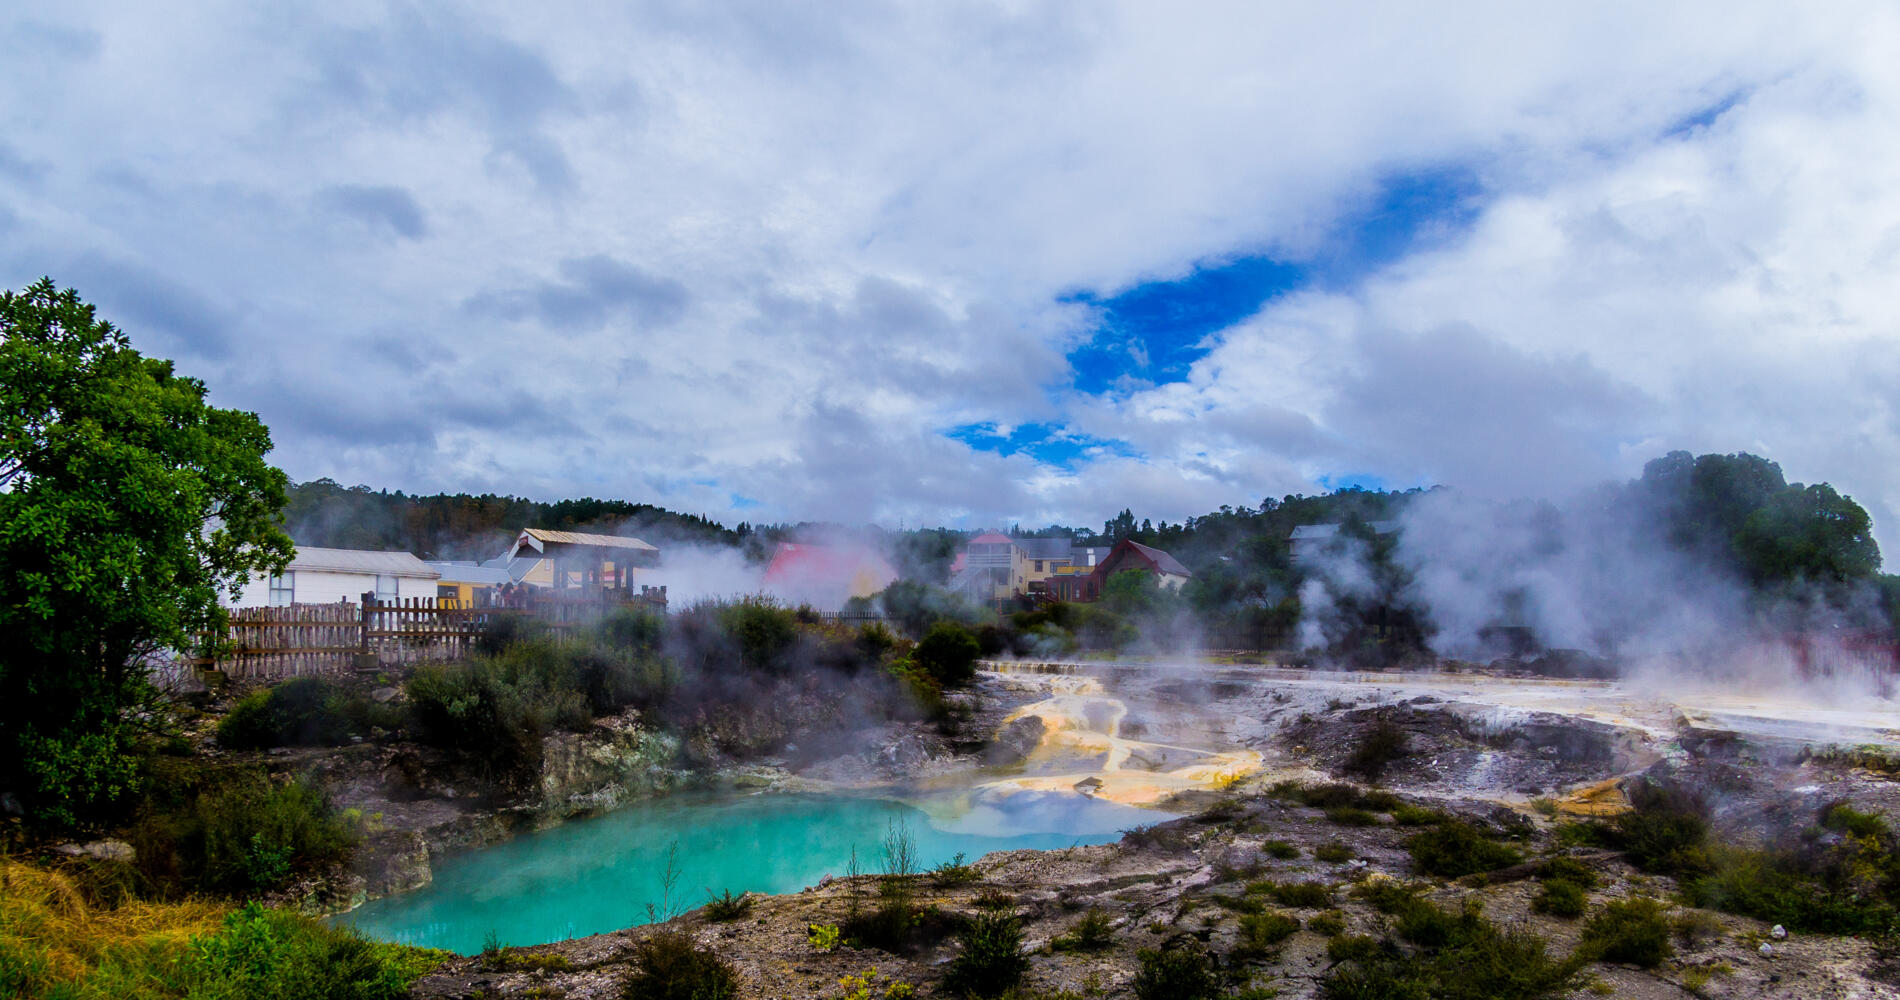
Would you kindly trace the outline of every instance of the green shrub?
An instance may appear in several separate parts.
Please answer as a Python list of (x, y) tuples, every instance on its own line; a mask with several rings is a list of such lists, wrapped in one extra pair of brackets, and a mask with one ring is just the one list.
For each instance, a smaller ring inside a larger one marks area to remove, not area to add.
[(959, 851), (952, 860), (942, 863), (930, 871), (933, 882), (940, 887), (945, 887), (975, 882), (980, 876), (976, 869), (964, 863), (965, 854)]
[(1327, 863), (1343, 863), (1353, 859), (1354, 853), (1351, 848), (1339, 841), (1331, 841), (1314, 848), (1313, 855), (1316, 860)]
[(1708, 834), (1707, 806), (1687, 791), (1640, 783), (1631, 789), (1632, 810), (1615, 818), (1609, 826), (1607, 839), (1624, 851), (1631, 863), (1646, 871), (1680, 874), (1700, 872), (1707, 869), (1705, 850)]
[(1307, 929), (1322, 936), (1332, 938), (1343, 934), (1347, 926), (1345, 913), (1339, 910), (1329, 910), (1309, 918), (1306, 922)]
[(217, 726), (217, 742), (231, 749), (263, 749), (276, 746), (335, 746), (344, 744), (366, 727), (358, 727), (357, 720), (367, 712), (363, 705), (355, 705), (335, 683), (322, 678), (298, 678), (247, 694)]
[(1308, 909), (1326, 908), (1332, 904), (1332, 890), (1330, 886), (1317, 881), (1293, 882), (1277, 882), (1265, 881), (1252, 884), (1248, 888), (1249, 893), (1262, 893), (1268, 895), (1281, 905), (1295, 908)]
[(975, 676), (975, 663), (981, 653), (976, 639), (967, 628), (953, 621), (944, 620), (933, 623), (913, 651), (912, 657), (921, 669), (945, 688), (956, 688), (968, 684)]
[(1428, 874), (1450, 878), (1496, 870), (1519, 862), (1522, 856), (1518, 851), (1487, 836), (1468, 823), (1454, 820), (1442, 823), (1435, 828), (1412, 835), (1406, 842), (1406, 846), (1419, 870)]
[(722, 894), (715, 895), (708, 888), (708, 902), (703, 909), (706, 919), (712, 922), (728, 922), (742, 918), (750, 912), (754, 902), (748, 893), (742, 893), (735, 896), (730, 889), (724, 890)]
[(154, 884), (189, 891), (208, 891), (240, 895), (279, 889), (293, 873), (313, 871), (345, 859), (357, 843), (357, 833), (334, 812), (321, 792), (296, 780), (280, 785), (259, 768), (247, 767), (201, 774), (197, 785), (174, 790), (175, 799), (155, 801), (138, 820), (133, 837), (141, 869)]
[(1138, 953), (1139, 968), (1131, 983), (1137, 1000), (1219, 1000), (1220, 982), (1212, 959), (1203, 946), (1191, 939), (1186, 939), (1177, 946), (1156, 951), (1144, 949)]
[(627, 1000), (728, 1000), (738, 995), (739, 975), (732, 964), (709, 948), (698, 945), (689, 934), (676, 930), (664, 930), (648, 936), (634, 947), (634, 972), (627, 981), (622, 995)]
[(1384, 790), (1375, 789), (1366, 792), (1361, 796), (1358, 803), (1359, 807), (1376, 812), (1392, 813), (1405, 803), (1395, 794)]
[(407, 685), (413, 716), (425, 742), (460, 753), (484, 767), (491, 778), (520, 778), (539, 768), (542, 736), (556, 728), (582, 729), (593, 719), (587, 688), (614, 686), (605, 676), (615, 662), (575, 640), (545, 638), (516, 642), (495, 654), (452, 665), (427, 665), (417, 669)]
[(1594, 871), (1574, 858), (1563, 856), (1557, 856), (1544, 861), (1536, 871), (1536, 878), (1543, 882), (1556, 881), (1566, 881), (1584, 889), (1596, 888), (1598, 880)]
[(863, 660), (875, 663), (883, 661), (897, 646), (898, 638), (890, 629), (881, 622), (872, 622), (860, 627), (854, 639), (854, 645), (857, 652)]
[(1856, 810), (1844, 802), (1833, 802), (1818, 812), (1819, 828), (1810, 831), (1797, 846), (1757, 850), (1705, 842), (1678, 849), (1661, 863), (1679, 878), (1687, 902), (1782, 924), (1792, 929), (1835, 934), (1881, 934), (1900, 924), (1900, 842), (1879, 815)]
[(1377, 816), (1372, 812), (1355, 807), (1338, 807), (1325, 810), (1325, 816), (1330, 822), (1340, 825), (1360, 827), (1372, 826), (1378, 824)]
[(1561, 879), (1553, 879), (1545, 882), (1539, 895), (1532, 900), (1532, 907), (1535, 912), (1562, 917), (1579, 917), (1585, 912), (1587, 897), (1585, 889), (1575, 883)]
[(1376, 911), (1386, 914), (1396, 914), (1417, 903), (1422, 887), (1387, 879), (1372, 879), (1354, 887), (1351, 893), (1356, 897), (1365, 899)]
[(616, 610), (603, 618), (596, 627), (601, 640), (610, 647), (647, 653), (658, 653), (667, 634), (665, 617), (647, 608), (630, 606)]
[(1331, 1000), (1372, 1000), (1378, 998), (1481, 1000), (1530, 1000), (1557, 995), (1573, 987), (1582, 959), (1552, 960), (1542, 939), (1524, 930), (1502, 930), (1485, 919), (1475, 904), (1457, 912), (1442, 910), (1405, 891), (1394, 891), (1386, 900), (1395, 910), (1394, 932), (1413, 946), (1409, 952), (1388, 941), (1376, 942), (1369, 938), (1342, 936), (1329, 943), (1329, 955), (1338, 963), (1322, 982), (1320, 995)]
[(1260, 957), (1270, 954), (1286, 939), (1298, 931), (1301, 925), (1296, 917), (1279, 911), (1243, 915), (1239, 920), (1239, 935), (1236, 949), (1238, 953), (1253, 957)]
[(1403, 758), (1409, 751), (1407, 734), (1388, 714), (1381, 712), (1362, 737), (1344, 765), (1344, 770), (1368, 782), (1376, 782), (1393, 762)]
[(737, 649), (740, 665), (749, 671), (775, 673), (788, 669), (790, 656), (798, 640), (797, 623), (795, 613), (769, 598), (753, 597), (719, 606), (715, 614), (716, 622)]
[(1861, 811), (1853, 808), (1847, 801), (1839, 801), (1828, 804), (1820, 812), (1820, 826), (1825, 829), (1864, 838), (1878, 838), (1888, 833), (1888, 824), (1880, 814)]
[(1635, 898), (1608, 903), (1585, 923), (1579, 948), (1599, 960), (1632, 964), (1653, 969), (1674, 953), (1669, 941), (1670, 925), (1663, 906), (1653, 899)]
[(1022, 929), (1016, 917), (998, 913), (982, 913), (973, 918), (958, 935), (961, 949), (951, 963), (943, 984), (946, 990), (954, 994), (981, 997), (995, 997), (1016, 986), (1028, 969), (1029, 959), (1022, 951)]
[(1262, 845), (1263, 852), (1274, 858), (1282, 860), (1289, 860), (1298, 858), (1301, 853), (1297, 846), (1289, 842), (1281, 840), (1269, 840)]
[(1380, 940), (1368, 935), (1348, 935), (1340, 934), (1328, 942), (1327, 951), (1328, 957), (1334, 962), (1366, 962), (1379, 955), (1383, 949)]
[(918, 925), (916, 909), (907, 894), (893, 898), (887, 897), (872, 909), (848, 915), (839, 926), (845, 940), (854, 944), (896, 953), (909, 947), (913, 933)]
[(1052, 940), (1051, 946), (1054, 951), (1074, 951), (1089, 952), (1103, 950), (1113, 945), (1113, 933), (1112, 922), (1106, 913), (1098, 908), (1090, 908), (1067, 933)]
[(1442, 811), (1421, 806), (1407, 804), (1403, 804), (1390, 811), (1395, 823), (1402, 826), (1419, 826), (1434, 825), (1445, 821), (1450, 817)]
[(1018, 905), (1015, 897), (994, 887), (986, 887), (974, 897), (972, 901), (974, 905), (981, 909), (998, 910), (1012, 910)]

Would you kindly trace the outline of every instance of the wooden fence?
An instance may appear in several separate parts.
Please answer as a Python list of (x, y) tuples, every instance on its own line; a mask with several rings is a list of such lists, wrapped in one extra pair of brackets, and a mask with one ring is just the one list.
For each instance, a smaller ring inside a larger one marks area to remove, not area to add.
[(510, 606), (466, 607), (451, 599), (421, 598), (384, 602), (367, 595), (362, 603), (298, 604), (287, 607), (237, 609), (230, 611), (224, 645), (214, 655), (187, 659), (186, 664), (218, 671), (233, 679), (273, 679), (378, 670), (386, 666), (459, 659), (468, 655), (494, 622), (508, 616), (536, 618), (551, 628), (562, 629), (584, 624), (621, 609), (642, 606), (665, 612), (665, 588), (643, 589), (642, 594), (623, 597), (608, 592), (583, 595), (527, 594)]

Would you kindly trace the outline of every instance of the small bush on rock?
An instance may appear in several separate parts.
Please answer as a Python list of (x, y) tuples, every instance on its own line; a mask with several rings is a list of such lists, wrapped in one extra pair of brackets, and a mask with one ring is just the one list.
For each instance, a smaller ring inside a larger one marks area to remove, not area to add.
[(999, 996), (1017, 985), (1029, 967), (1029, 959), (1022, 951), (1023, 936), (1020, 924), (1013, 916), (993, 912), (980, 914), (971, 920), (959, 935), (961, 950), (952, 961), (943, 987), (954, 994), (987, 998)]
[(1492, 871), (1517, 863), (1523, 858), (1518, 851), (1487, 836), (1471, 825), (1462, 821), (1449, 821), (1408, 838), (1405, 844), (1420, 872), (1450, 878)]
[(1585, 924), (1579, 949), (1604, 961), (1629, 963), (1653, 969), (1674, 953), (1669, 941), (1670, 925), (1663, 906), (1653, 899), (1635, 898), (1608, 903)]
[(1139, 969), (1131, 983), (1137, 1000), (1216, 1000), (1220, 995), (1220, 982), (1212, 958), (1198, 942), (1186, 938), (1176, 946), (1156, 951), (1145, 949), (1139, 952)]
[(708, 948), (697, 944), (689, 934), (674, 929), (653, 933), (636, 945), (634, 952), (634, 970), (623, 991), (624, 1000), (728, 1000), (738, 995), (739, 975), (731, 963)]

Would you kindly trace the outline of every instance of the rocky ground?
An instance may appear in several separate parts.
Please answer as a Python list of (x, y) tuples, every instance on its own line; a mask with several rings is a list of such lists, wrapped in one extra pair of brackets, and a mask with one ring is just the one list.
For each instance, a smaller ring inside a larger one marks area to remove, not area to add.
[[(777, 897), (753, 897), (745, 915), (722, 923), (697, 910), (668, 924), (711, 946), (738, 966), (747, 997), (843, 997), (841, 979), (876, 968), (881, 982), (906, 981), (932, 996), (957, 948), (951, 928), (986, 908), (1020, 916), (1030, 953), (1029, 995), (1127, 997), (1143, 951), (1199, 941), (1258, 996), (1310, 997), (1330, 967), (1328, 940), (1337, 933), (1376, 933), (1391, 920), (1359, 893), (1380, 879), (1416, 882), (1429, 900), (1450, 906), (1475, 905), (1494, 923), (1535, 932), (1557, 956), (1575, 949), (1583, 921), (1533, 913), (1530, 864), (1456, 882), (1420, 876), (1404, 843), (1419, 827), (1403, 825), (1391, 802), (1357, 817), (1302, 804), (1289, 783), (1374, 778), (1403, 802), (1449, 812), (1504, 837), (1528, 858), (1571, 855), (1598, 875), (1589, 906), (1632, 896), (1657, 897), (1681, 917), (1670, 880), (1640, 873), (1612, 850), (1560, 846), (1553, 830), (1574, 816), (1616, 811), (1624, 782), (1639, 777), (1679, 781), (1714, 793), (1718, 836), (1745, 844), (1810, 821), (1822, 804), (1839, 799), (1900, 816), (1900, 786), (1881, 768), (1886, 757), (1815, 754), (1812, 739), (1709, 727), (1694, 712), (1623, 700), (1605, 687), (1542, 687), (1528, 680), (1486, 690), (1480, 678), (1284, 676), (1246, 668), (1193, 672), (1095, 669), (1127, 707), (1120, 734), (1202, 748), (1248, 747), (1261, 753), (1261, 769), (1223, 788), (1175, 795), (1160, 805), (1186, 817), (1136, 832), (1114, 845), (989, 855), (953, 879), (924, 873), (901, 880), (924, 917), (903, 946), (815, 948), (809, 932), (877, 906), (889, 877), (860, 876)], [(1594, 963), (1576, 983), (1575, 996), (1900, 997), (1900, 966), (1865, 940), (1823, 936), (1771, 937), (1768, 924), (1707, 912), (1700, 934), (1675, 942), (1675, 955), (1656, 969)], [(663, 930), (645, 927), (528, 949), (454, 959), (414, 986), (417, 997), (618, 997), (640, 940)], [(1057, 673), (986, 674), (977, 728), (1000, 734), (995, 746), (968, 755), (929, 745), (896, 752), (900, 739), (864, 756), (754, 771), (759, 784), (785, 785), (827, 776), (864, 780), (988, 765), (987, 775), (1038, 771), (1039, 724), (1004, 725), (1009, 709), (1047, 694)], [(1246, 955), (1239, 945), (1241, 917), (1251, 911), (1283, 911), (1302, 928), (1264, 953)], [(1050, 947), (1094, 909), (1113, 927), (1105, 948), (1084, 952)], [(1373, 729), (1403, 733), (1403, 750), (1370, 775), (1356, 757)], [(1264, 882), (1320, 882), (1324, 900), (1275, 901)]]

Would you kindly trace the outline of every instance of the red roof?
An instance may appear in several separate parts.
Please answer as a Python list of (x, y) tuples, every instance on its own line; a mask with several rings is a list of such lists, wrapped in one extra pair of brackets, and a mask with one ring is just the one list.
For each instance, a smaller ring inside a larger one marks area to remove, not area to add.
[(844, 599), (854, 596), (867, 596), (885, 588), (899, 576), (883, 556), (870, 549), (780, 542), (764, 575), (765, 586), (784, 599), (817, 605), (822, 609), (832, 610), (841, 605)]
[(1013, 544), (1013, 540), (1007, 536), (996, 532), (987, 532), (969, 540), (969, 544), (996, 544), (1000, 543), (1007, 544)]

